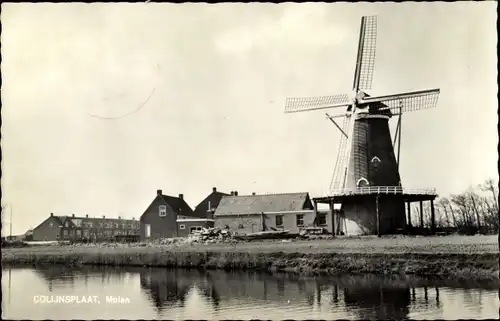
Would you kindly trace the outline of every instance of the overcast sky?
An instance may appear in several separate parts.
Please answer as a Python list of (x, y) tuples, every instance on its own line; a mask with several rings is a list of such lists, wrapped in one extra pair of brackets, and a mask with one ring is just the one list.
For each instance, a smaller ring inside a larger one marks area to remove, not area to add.
[[(378, 15), (377, 55), (372, 96), (431, 88), (442, 88), (437, 108), (405, 114), (403, 118), (401, 161), (402, 184), (409, 187), (435, 187), (441, 196), (459, 192), (490, 177), (497, 179), (497, 143), (496, 2), (405, 3), (263, 4), (43, 4), (2, 4), (2, 190), (2, 204), (13, 204), (13, 233), (20, 233), (39, 224), (49, 213), (138, 218), (153, 199), (158, 188), (168, 195), (183, 194), (192, 208), (216, 187), (223, 192), (237, 190), (242, 194), (254, 192), (310, 192), (312, 196), (321, 196), (328, 190), (341, 133), (324, 117), (324, 111), (290, 114), (283, 114), (285, 97), (349, 93), (352, 83), (361, 15)], [(108, 117), (120, 116), (142, 106), (141, 110), (121, 119), (105, 120), (92, 117), (88, 113)]]

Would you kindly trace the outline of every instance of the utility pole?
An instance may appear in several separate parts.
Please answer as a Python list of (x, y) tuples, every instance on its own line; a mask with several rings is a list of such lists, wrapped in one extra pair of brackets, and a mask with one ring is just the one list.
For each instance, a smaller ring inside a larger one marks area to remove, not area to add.
[(12, 241), (12, 204), (10, 204), (10, 238)]

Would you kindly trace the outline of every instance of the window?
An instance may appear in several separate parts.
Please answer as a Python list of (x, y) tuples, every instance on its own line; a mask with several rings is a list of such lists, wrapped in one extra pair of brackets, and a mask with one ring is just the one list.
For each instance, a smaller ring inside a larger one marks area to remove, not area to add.
[(326, 214), (322, 213), (320, 214), (318, 214), (318, 225), (321, 226), (327, 225), (326, 220)]
[(160, 205), (159, 208), (159, 216), (161, 217), (165, 217), (167, 213), (166, 212), (166, 205)]
[(276, 227), (283, 227), (283, 215), (276, 215), (275, 217), (275, 221)]
[(190, 232), (192, 233), (196, 231), (201, 231), (202, 229), (202, 227), (200, 226), (194, 226), (190, 228)]
[(180, 224), (179, 229), (183, 229), (181, 230), (185, 229), (185, 225), (184, 224)]
[(376, 156), (372, 158), (371, 162), (373, 166), (374, 169), (378, 169), (380, 165), (381, 161), (377, 156)]
[(63, 236), (66, 237), (68, 236), (68, 230), (63, 230)]
[(51, 221), (49, 224), (50, 227), (53, 227), (53, 223)]
[(368, 186), (369, 184), (368, 180), (365, 178), (364, 177), (360, 178), (357, 182), (357, 186), (360, 187)]
[(82, 231), (80, 230), (76, 230), (76, 237), (80, 238), (81, 236)]
[(297, 226), (303, 226), (304, 224), (304, 215), (302, 214), (298, 214), (296, 217), (296, 222)]

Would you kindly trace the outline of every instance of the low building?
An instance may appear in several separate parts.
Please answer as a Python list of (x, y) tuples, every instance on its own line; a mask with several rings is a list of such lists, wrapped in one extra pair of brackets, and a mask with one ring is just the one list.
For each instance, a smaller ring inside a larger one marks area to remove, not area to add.
[(213, 227), (214, 220), (206, 217), (206, 213), (201, 217), (196, 217), (194, 212), (185, 201), (182, 193), (177, 197), (170, 196), (162, 194), (162, 190), (157, 190), (157, 194), (155, 198), (147, 208), (140, 218), (140, 238), (142, 241), (173, 237), (186, 236), (193, 231), (200, 230), (203, 228)]
[(102, 218), (89, 217), (87, 214), (85, 217), (78, 217), (73, 214), (70, 216), (57, 216), (51, 213), (50, 216), (34, 229), (33, 228), (32, 237), (34, 241), (53, 241), (57, 240), (86, 241), (109, 241), (114, 240), (115, 236), (120, 235), (137, 235), (139, 232), (139, 223), (136, 219), (108, 218), (102, 215)]
[(240, 197), (236, 191), (229, 196), (224, 196), (221, 200), (214, 214), (215, 223), (215, 227), (228, 229), (239, 234), (245, 234), (263, 231), (280, 230), (287, 230), (293, 233), (298, 233), (303, 229), (308, 227), (319, 226), (331, 233), (333, 225), (331, 211), (320, 211), (316, 212), (308, 193), (290, 193), (258, 195), (241, 195)]

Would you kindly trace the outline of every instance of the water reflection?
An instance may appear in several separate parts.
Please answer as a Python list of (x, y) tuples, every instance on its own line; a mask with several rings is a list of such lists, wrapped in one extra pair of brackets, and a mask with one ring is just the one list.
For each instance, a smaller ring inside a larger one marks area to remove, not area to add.
[(186, 299), (190, 291), (194, 288), (213, 304), (214, 309), (218, 309), (219, 301), (218, 295), (213, 285), (213, 281), (210, 275), (198, 270), (156, 269), (148, 269), (140, 271), (140, 286), (143, 291), (149, 295), (151, 300), (159, 313), (167, 307), (178, 306), (184, 307)]
[[(498, 283), (469, 283), (401, 277), (352, 276), (332, 277), (300, 277), (295, 275), (215, 271), (139, 268), (116, 269), (104, 268), (67, 268), (54, 266), (49, 268), (23, 269), (21, 275), (18, 269), (8, 269), (9, 273), (4, 269), (2, 286), (8, 300), (3, 300), (3, 309), (11, 314), (1, 315), (5, 318), (72, 318), (91, 319), (104, 312), (111, 319), (123, 318), (206, 319), (336, 319), (340, 318), (373, 319), (491, 318), (498, 318)], [(90, 309), (83, 307), (75, 307), (64, 310), (57, 306), (32, 306), (26, 310), (29, 300), (20, 303), (19, 308), (10, 301), (10, 287), (26, 296), (30, 290), (36, 295), (56, 293), (92, 295), (96, 292), (114, 295), (126, 295), (133, 298), (131, 305), (126, 307), (94, 306)], [(21, 284), (31, 274), (42, 282), (29, 281), (30, 287)], [(20, 282), (11, 282), (10, 277)], [(5, 282), (5, 277), (9, 277), (9, 282)]]

